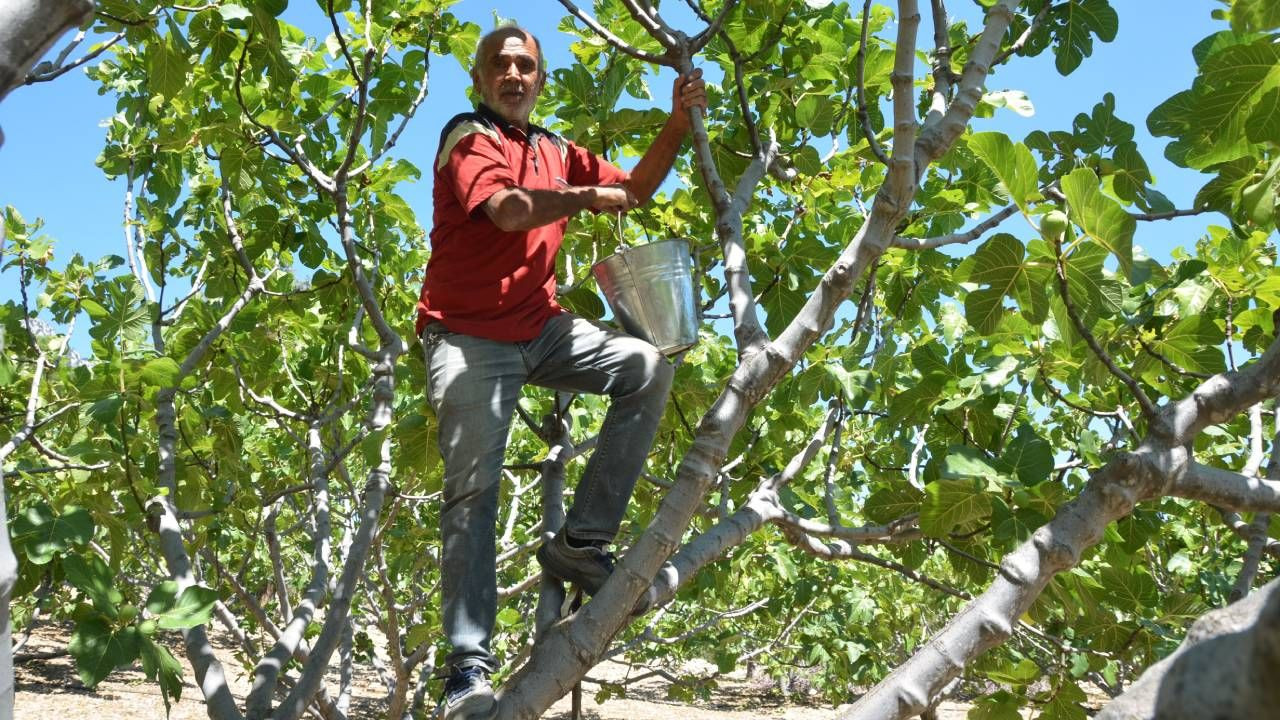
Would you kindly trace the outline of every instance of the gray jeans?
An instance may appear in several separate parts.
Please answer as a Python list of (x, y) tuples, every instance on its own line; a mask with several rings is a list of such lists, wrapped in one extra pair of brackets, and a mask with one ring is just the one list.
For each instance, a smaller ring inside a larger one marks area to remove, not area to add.
[(444, 503), (441, 511), (443, 626), (452, 648), (447, 665), (498, 667), (489, 647), (496, 614), (496, 575), (495, 534), (501, 469), (511, 420), (523, 384), (531, 384), (563, 391), (607, 394), (612, 398), (595, 450), (585, 468), (566, 519), (565, 530), (581, 540), (611, 541), (617, 532), (663, 414), (674, 371), (654, 347), (643, 341), (597, 325), (565, 312), (549, 320), (537, 339), (521, 342), (501, 342), (447, 331), (433, 323), (422, 336), (429, 385), (428, 397), (437, 415), (439, 446), (444, 463)]

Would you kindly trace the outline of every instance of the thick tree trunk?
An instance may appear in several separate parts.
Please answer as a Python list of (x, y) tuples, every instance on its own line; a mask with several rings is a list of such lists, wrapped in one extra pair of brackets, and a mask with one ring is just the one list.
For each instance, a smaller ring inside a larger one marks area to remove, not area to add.
[(1280, 707), (1280, 685), (1274, 681), (1280, 673), (1280, 580), (1276, 580), (1241, 601), (1206, 614), (1196, 621), (1179, 649), (1147, 670), (1138, 681), (1097, 716), (1098, 720), (1199, 720), (1205, 718), (1273, 718)]

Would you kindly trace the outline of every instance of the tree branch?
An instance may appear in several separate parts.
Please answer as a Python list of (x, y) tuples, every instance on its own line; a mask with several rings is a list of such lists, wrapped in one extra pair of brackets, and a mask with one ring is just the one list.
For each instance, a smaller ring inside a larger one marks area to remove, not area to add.
[(1187, 370), (1180, 367), (1167, 357), (1155, 349), (1138, 334), (1135, 337), (1142, 348), (1150, 355), (1158, 360), (1164, 365), (1177, 374), (1202, 380), (1213, 376), (1211, 373), (1196, 372)]
[(930, 107), (925, 119), (926, 126), (935, 124), (940, 121), (950, 100), (952, 84), (959, 77), (951, 68), (952, 49), (949, 38), (949, 20), (944, 0), (931, 0), (931, 4), (935, 50), (932, 65), (932, 74), (934, 81), (934, 87), (931, 93)]
[(26, 77), (28, 70), (52, 45), (65, 31), (82, 24), (92, 16), (93, 3), (88, 0), (44, 0), (43, 2), (21, 3), (6, 2), (0, 5), (0, 100)]
[(122, 31), (98, 46), (84, 56), (69, 64), (61, 65), (61, 59), (55, 67), (48, 69), (39, 68), (27, 75), (24, 81), (25, 85), (51, 81), (95, 59), (108, 49), (124, 38), (126, 34)]
[(1069, 286), (1062, 255), (1061, 238), (1054, 240), (1056, 275), (1061, 297), (1069, 317), (1078, 334), (1080, 334), (1094, 353), (1114, 376), (1120, 380), (1131, 392), (1141, 408), (1146, 419), (1151, 420), (1156, 416), (1157, 410), (1135, 379), (1119, 367), (1096, 339), (1081, 319), (1070, 296)]
[(1171, 211), (1151, 213), (1130, 213), (1130, 216), (1139, 221), (1154, 221), (1167, 220), (1182, 217), (1194, 216), (1210, 212), (1212, 208), (1206, 207), (1183, 209), (1176, 209)]
[(1009, 205), (969, 230), (964, 232), (929, 238), (911, 238), (899, 236), (895, 236), (892, 243), (893, 247), (915, 250), (934, 249), (948, 245), (968, 243), (980, 238), (988, 231), (995, 228), (1005, 220), (1017, 213), (1019, 209), (1017, 205)]
[(709, 24), (703, 31), (691, 38), (689, 52), (692, 54), (699, 52), (720, 30), (729, 13), (733, 10), (739, 0), (726, 0), (719, 13)]
[(1039, 10), (1022, 34), (1017, 38), (1011, 46), (996, 56), (992, 63), (993, 67), (1004, 63), (1014, 54), (1020, 51), (1043, 23), (1049, 13), (1054, 7), (1054, 3), (1050, 0)]
[(616, 49), (625, 54), (642, 61), (658, 65), (671, 65), (670, 60), (664, 56), (656, 56), (630, 45), (604, 27), (590, 15), (580, 9), (570, 0), (560, 0), (561, 4), (572, 14), (598, 35)]
[(869, 32), (868, 27), (870, 6), (873, 0), (865, 0), (863, 9), (861, 27), (861, 41), (857, 57), (857, 74), (856, 78), (857, 98), (857, 116), (862, 130), (874, 155), (883, 165), (888, 166), (889, 159), (871, 127), (869, 114), (866, 108), (865, 77), (865, 70), (866, 50)]
[(1192, 462), (1182, 476), (1178, 477), (1168, 488), (1168, 495), (1203, 501), (1217, 507), (1242, 512), (1258, 511), (1269, 512), (1280, 512), (1280, 480), (1264, 479), (1246, 476), (1231, 471)]
[(686, 36), (674, 30), (662, 20), (655, 7), (645, 4), (644, 0), (621, 0), (633, 18), (655, 39), (667, 49), (669, 53), (677, 47), (677, 45), (687, 41)]
[(1267, 682), (1278, 670), (1276, 659), (1280, 654), (1277, 639), (1280, 628), (1280, 581), (1272, 581), (1267, 586), (1230, 606), (1209, 612), (1196, 621), (1177, 650), (1145, 671), (1139, 679), (1097, 715), (1098, 720), (1195, 720), (1211, 717), (1251, 718), (1271, 715), (1280, 701), (1280, 693), (1274, 683)]
[(921, 171), (949, 149), (967, 126), (983, 94), (985, 81), (1016, 8), (1020, 4), (1019, 0), (1001, 0), (987, 10), (984, 28), (963, 70), (956, 95), (940, 121), (926, 128), (919, 138), (916, 149), (917, 159), (917, 171)]
[[(936, 695), (978, 655), (1008, 638), (1019, 620), (1055, 575), (1077, 564), (1084, 552), (1102, 539), (1108, 524), (1130, 513), (1139, 501), (1173, 492), (1200, 468), (1191, 459), (1188, 446), (1207, 425), (1219, 423), (1271, 395), (1280, 387), (1280, 342), (1275, 342), (1258, 361), (1238, 372), (1217, 375), (1180, 400), (1165, 405), (1136, 451), (1120, 455), (1092, 475), (1081, 494), (1058, 509), (1056, 516), (1001, 561), (1001, 571), (990, 586), (949, 622), (946, 627), (843, 714), (843, 718), (903, 719), (922, 712)], [(1280, 486), (1271, 491), (1275, 502), (1280, 502)]]

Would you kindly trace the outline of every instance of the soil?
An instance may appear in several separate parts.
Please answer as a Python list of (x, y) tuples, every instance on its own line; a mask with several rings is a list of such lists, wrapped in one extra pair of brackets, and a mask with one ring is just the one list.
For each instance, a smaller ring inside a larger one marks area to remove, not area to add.
[[(44, 627), (37, 630), (21, 653), (32, 656), (15, 664), (16, 697), (15, 720), (156, 720), (166, 717), (158, 686), (145, 678), (140, 665), (114, 672), (94, 690), (87, 689), (77, 677), (72, 656), (64, 653), (70, 632), (66, 628)], [(690, 705), (667, 699), (667, 682), (655, 677), (627, 687), (627, 698), (613, 698), (600, 705), (593, 701), (599, 686), (590, 680), (616, 681), (625, 676), (628, 667), (608, 661), (593, 669), (584, 685), (581, 716), (587, 720), (758, 720), (813, 720), (833, 718), (846, 706), (834, 707), (785, 702), (774, 687), (737, 676), (721, 680), (709, 700)], [(380, 684), (371, 668), (358, 669), (351, 711), (352, 720), (379, 718)], [(171, 648), (187, 670), (180, 701), (172, 707), (170, 720), (208, 720), (203, 699), (175, 642)], [(964, 720), (969, 706), (959, 703), (944, 703), (939, 710), (940, 720)], [(233, 693), (241, 699), (249, 686), (242, 671), (228, 663), (225, 667), (231, 679)], [(571, 700), (567, 697), (556, 703), (544, 717), (556, 720), (571, 720)], [(214, 643), (225, 663), (231, 656), (229, 648), (215, 637)]]

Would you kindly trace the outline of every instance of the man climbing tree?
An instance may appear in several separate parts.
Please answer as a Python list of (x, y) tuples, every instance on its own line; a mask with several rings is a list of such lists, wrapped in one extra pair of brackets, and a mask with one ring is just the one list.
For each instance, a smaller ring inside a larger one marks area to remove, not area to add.
[(443, 624), (451, 648), (445, 692), (445, 720), (487, 717), (495, 707), (488, 676), (498, 665), (489, 648), (496, 614), (495, 531), (500, 473), (511, 417), (521, 389), (526, 383), (565, 391), (607, 394), (612, 398), (595, 454), (587, 464), (563, 528), (536, 553), (545, 572), (594, 595), (612, 572), (614, 557), (605, 549), (617, 532), (665, 406), (674, 370), (650, 344), (567, 313), (556, 302), (555, 261), (569, 218), (581, 210), (622, 213), (647, 201), (668, 173), (690, 127), (689, 109), (707, 107), (701, 70), (682, 75), (675, 82), (672, 112), (665, 126), (631, 174), (530, 122), (530, 116), (547, 76), (539, 42), (526, 30), (508, 25), (485, 35), (479, 42), (471, 75), (481, 102), (476, 112), (458, 114), (444, 127), (435, 164), (433, 248), (418, 306), (417, 332), (421, 338), (428, 370), (428, 397), (438, 417), (439, 444), (445, 467), (442, 525)]

